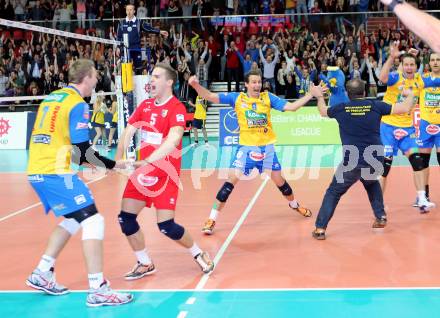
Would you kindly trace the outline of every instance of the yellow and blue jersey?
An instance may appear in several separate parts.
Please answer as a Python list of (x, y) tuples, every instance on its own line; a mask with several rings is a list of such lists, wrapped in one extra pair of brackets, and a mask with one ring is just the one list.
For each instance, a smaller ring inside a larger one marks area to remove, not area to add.
[(440, 124), (440, 77), (435, 77), (431, 74), (428, 74), (422, 77), (424, 86), (420, 94), (420, 100), (419, 104), (420, 110), (420, 118), (425, 121), (432, 124)]
[(73, 172), (70, 167), (71, 159), (71, 152), (72, 144), (84, 142), (89, 140), (89, 131), (88, 127), (89, 115), (89, 107), (75, 88), (69, 86), (53, 92), (44, 99), (40, 104), (35, 123), (32, 132), (29, 149), (29, 159), (27, 171), (28, 175), (41, 174), (68, 174)]
[(198, 96), (197, 96), (196, 100), (195, 107), (194, 119), (205, 120), (206, 120), (207, 104), (207, 100), (205, 100), (202, 98)]
[(118, 121), (118, 112), (116, 109), (114, 113), (113, 112), (112, 121), (113, 123), (117, 123)]
[[(409, 79), (404, 76), (402, 72), (390, 72), (387, 84), (387, 90), (383, 99), (383, 101), (387, 103), (393, 105), (401, 102), (405, 99), (402, 95), (402, 91), (406, 89), (412, 89), (414, 93), (415, 102), (417, 104), (420, 93), (424, 86), (424, 83), (420, 74), (416, 73), (413, 79)], [(410, 112), (405, 114), (394, 114), (382, 117), (382, 122), (386, 123), (386, 124), (398, 127), (413, 127), (413, 111)]]
[(237, 114), (238, 123), (240, 131), (239, 134), (239, 144), (246, 146), (262, 146), (276, 143), (276, 136), (272, 127), (271, 118), (271, 109), (273, 108), (282, 112), (287, 101), (276, 96), (268, 92), (261, 92), (259, 98), (252, 98), (242, 92), (240, 93), (229, 93), (219, 94), (220, 103), (229, 105), (233, 107)]
[(91, 122), (94, 123), (102, 125), (104, 125), (105, 121), (105, 110), (104, 112), (101, 106), (100, 109), (96, 111), (94, 109), (92, 116)]

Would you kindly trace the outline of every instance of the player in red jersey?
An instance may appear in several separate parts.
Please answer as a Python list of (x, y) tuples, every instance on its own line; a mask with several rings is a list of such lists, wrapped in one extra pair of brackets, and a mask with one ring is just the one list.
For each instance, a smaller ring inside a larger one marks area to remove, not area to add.
[(124, 131), (116, 155), (117, 159), (122, 157), (136, 131), (140, 129), (140, 140), (141, 144), (140, 159), (135, 165), (137, 168), (128, 181), (123, 195), (121, 212), (118, 217), (122, 231), (126, 236), (137, 258), (137, 263), (130, 272), (125, 275), (125, 280), (135, 280), (155, 272), (155, 267), (146, 250), (143, 233), (136, 219), (138, 215), (145, 206), (149, 207), (154, 206), (156, 210), (157, 222), (160, 231), (167, 236), (188, 249), (204, 273), (209, 273), (213, 270), (214, 266), (207, 253), (202, 251), (193, 240), (190, 234), (180, 225), (174, 222), (175, 209), (180, 181), (181, 150), (182, 146), (181, 142), (184, 131), (186, 110), (183, 104), (173, 95), (172, 90), (177, 79), (177, 72), (167, 64), (158, 63), (153, 70), (151, 80), (151, 93), (153, 98), (145, 100), (138, 106), (128, 121), (128, 125)]

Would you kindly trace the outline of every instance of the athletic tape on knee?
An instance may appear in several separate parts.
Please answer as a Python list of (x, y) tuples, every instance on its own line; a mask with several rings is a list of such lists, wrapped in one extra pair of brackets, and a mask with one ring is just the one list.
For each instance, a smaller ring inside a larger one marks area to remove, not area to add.
[(281, 186), (277, 188), (282, 192), (283, 196), (289, 196), (294, 193), (293, 192), (292, 188), (290, 186), (286, 180), (285, 183)]
[(382, 175), (383, 177), (387, 177), (387, 176), (389, 173), (392, 165), (393, 159), (394, 158), (385, 157), (384, 160), (383, 164), (384, 168), (384, 171)]
[(82, 240), (103, 240), (104, 236), (104, 229), (105, 227), (104, 218), (101, 214), (97, 213), (81, 222), (81, 226), (83, 231), (82, 234)]
[(178, 224), (174, 222), (174, 219), (172, 219), (159, 223), (158, 224), (159, 230), (164, 234), (170, 238), (174, 240), (180, 240), (183, 236), (185, 231), (183, 227)]
[(76, 234), (81, 227), (81, 226), (76, 220), (72, 219), (64, 219), (63, 221), (59, 223), (59, 226), (66, 230), (72, 236)]
[(409, 156), (409, 160), (414, 172), (420, 171), (424, 169), (424, 161), (422, 157), (419, 153), (414, 153)]
[(234, 189), (234, 185), (233, 184), (229, 182), (225, 182), (219, 191), (216, 197), (217, 200), (223, 203), (226, 202), (229, 196), (233, 190)]
[(132, 213), (124, 212), (126, 211), (121, 211), (121, 212), (118, 216), (118, 220), (121, 227), (122, 232), (127, 236), (133, 235), (139, 231), (140, 227), (137, 221), (137, 215)]

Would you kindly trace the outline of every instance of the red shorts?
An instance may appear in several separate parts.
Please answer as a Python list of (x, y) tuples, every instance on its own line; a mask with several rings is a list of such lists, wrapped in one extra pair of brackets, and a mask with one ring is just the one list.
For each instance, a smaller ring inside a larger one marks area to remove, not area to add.
[(146, 202), (146, 207), (150, 207), (153, 205), (157, 209), (175, 210), (178, 194), (178, 186), (167, 176), (158, 177), (139, 174), (140, 175), (130, 177), (127, 183), (125, 190), (123, 194), (123, 198), (129, 198)]

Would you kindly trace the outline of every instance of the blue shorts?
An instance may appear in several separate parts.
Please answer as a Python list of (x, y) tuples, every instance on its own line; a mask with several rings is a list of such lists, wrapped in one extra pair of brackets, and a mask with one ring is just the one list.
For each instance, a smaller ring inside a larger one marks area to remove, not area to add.
[(440, 124), (431, 124), (428, 122), (424, 120), (420, 120), (420, 127), (419, 125), (420, 133), (419, 140), (420, 148), (433, 148), (434, 146), (438, 149), (440, 149)]
[(380, 128), (380, 133), (382, 142), (384, 146), (384, 153), (385, 157), (389, 157), (397, 155), (399, 148), (404, 155), (408, 150), (413, 149), (418, 149), (417, 141), (415, 135), (415, 127), (399, 127), (390, 125), (382, 122)]
[(51, 210), (53, 211), (56, 216), (62, 216), (77, 211), (94, 203), (94, 200), (90, 191), (86, 184), (75, 174), (67, 174), (65, 175), (29, 175), (28, 180), (33, 188), (35, 190), (44, 206), (46, 214)]
[(281, 166), (278, 160), (275, 150), (274, 145), (268, 145), (264, 146), (239, 146), (236, 153), (235, 157), (231, 165), (231, 167), (241, 170), (245, 175), (249, 175), (254, 168), (258, 169), (259, 173), (261, 173), (265, 170), (277, 171), (281, 170)]

